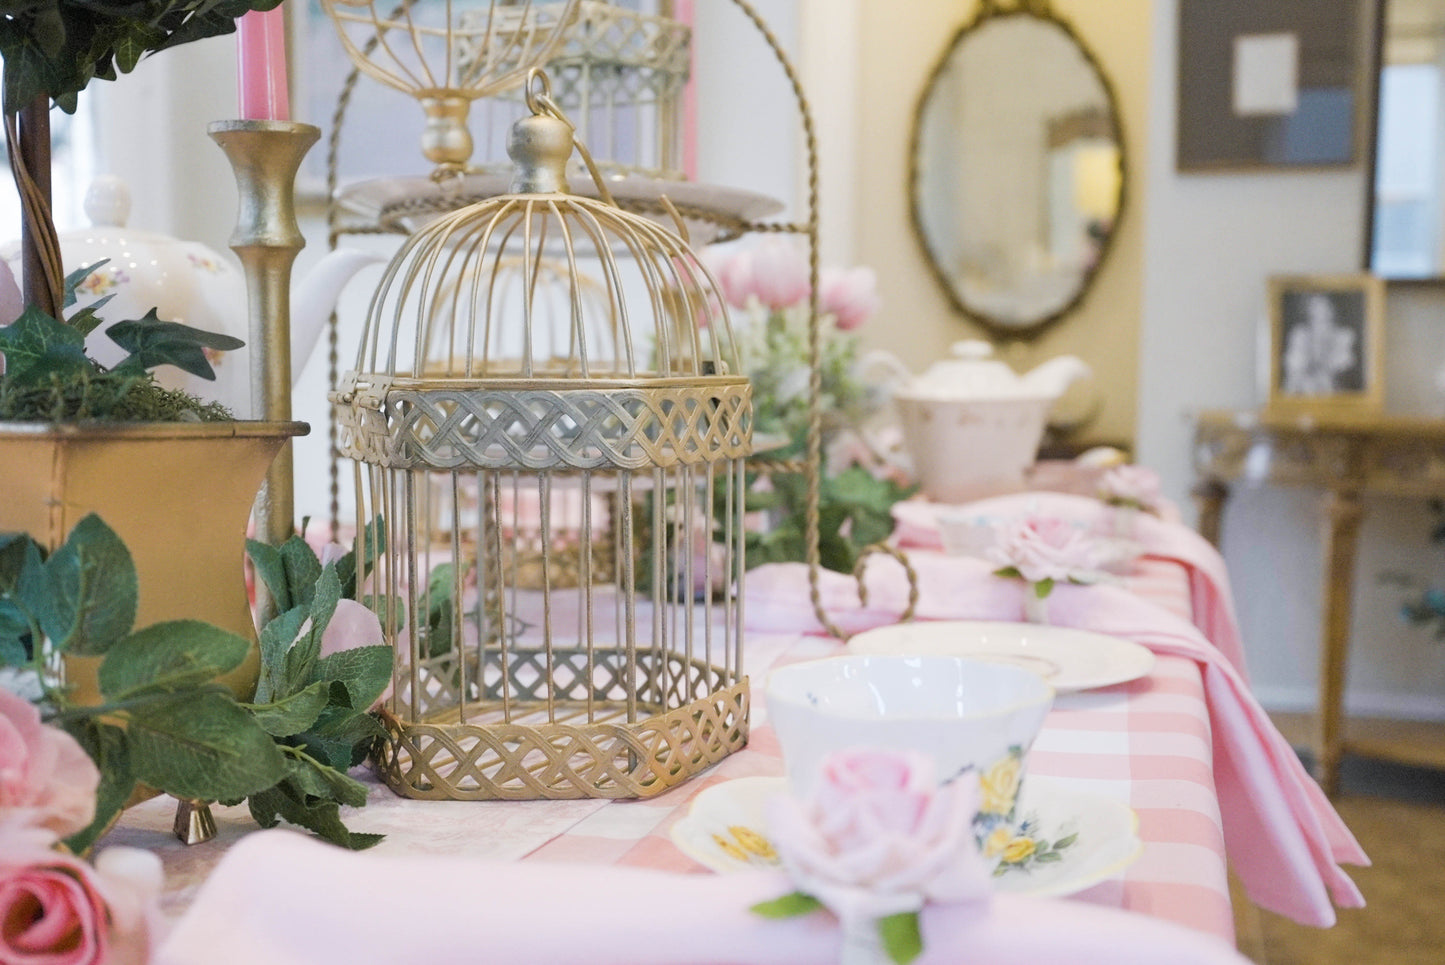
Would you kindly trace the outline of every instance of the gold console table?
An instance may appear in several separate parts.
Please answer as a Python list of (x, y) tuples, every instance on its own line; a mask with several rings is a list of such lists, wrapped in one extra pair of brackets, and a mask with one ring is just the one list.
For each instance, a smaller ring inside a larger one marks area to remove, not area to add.
[(1308, 416), (1262, 412), (1208, 411), (1197, 415), (1193, 458), (1198, 481), (1194, 489), (1201, 534), (1218, 546), (1221, 518), (1231, 483), (1302, 485), (1322, 488), (1326, 494), (1322, 536), (1325, 559), (1320, 684), (1314, 739), (1318, 777), (1327, 793), (1336, 793), (1339, 765), (1345, 751), (1407, 763), (1441, 766), (1442, 752), (1385, 739), (1346, 740), (1342, 706), (1348, 654), (1356, 549), (1365, 493), (1423, 497), (1445, 497), (1445, 420), (1379, 415)]

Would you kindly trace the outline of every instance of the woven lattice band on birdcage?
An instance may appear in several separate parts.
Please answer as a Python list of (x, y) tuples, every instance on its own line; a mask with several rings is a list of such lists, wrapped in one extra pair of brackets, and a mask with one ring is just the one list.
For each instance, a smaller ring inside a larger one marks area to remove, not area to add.
[(386, 392), (379, 409), (340, 409), (341, 452), (348, 457), (398, 469), (583, 469), (664, 467), (746, 457), (751, 452), (750, 385), (745, 379), (713, 384), (641, 388), (496, 390), (396, 389)]
[[(630, 723), (597, 715), (592, 723), (549, 722), (545, 715), (531, 722), (494, 723), (407, 723), (385, 718), (389, 739), (381, 744), (376, 760), (377, 771), (390, 788), (407, 797), (443, 800), (614, 798), (650, 797), (662, 793), (746, 745), (748, 736), (749, 687), (746, 679), (679, 707)], [(626, 704), (612, 708), (612, 717), (624, 717)]]

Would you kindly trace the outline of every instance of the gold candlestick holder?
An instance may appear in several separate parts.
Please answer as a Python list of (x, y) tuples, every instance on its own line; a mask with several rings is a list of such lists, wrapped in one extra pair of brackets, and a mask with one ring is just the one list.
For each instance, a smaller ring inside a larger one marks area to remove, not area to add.
[[(305, 241), (296, 222), (294, 199), (295, 178), (303, 157), (320, 136), (319, 128), (303, 123), (267, 120), (230, 120), (211, 123), (207, 133), (222, 149), (233, 168), (239, 193), (237, 223), (229, 243), (242, 262), (248, 291), (253, 409), (253, 416), (269, 421), (291, 421), (292, 370), (290, 352), (290, 297), (292, 265)], [(272, 464), (255, 508), (257, 537), (275, 546), (284, 542), (294, 531), (294, 460), (290, 442)], [(264, 619), (268, 606), (257, 600)]]

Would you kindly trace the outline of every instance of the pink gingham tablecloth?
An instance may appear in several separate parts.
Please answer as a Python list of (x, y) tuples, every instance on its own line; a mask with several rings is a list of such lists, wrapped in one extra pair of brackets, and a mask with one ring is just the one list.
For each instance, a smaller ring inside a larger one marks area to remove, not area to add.
[[(1148, 678), (1091, 692), (1059, 696), (1030, 757), (1029, 772), (1126, 803), (1137, 812), (1144, 851), (1120, 878), (1096, 885), (1074, 896), (1080, 900), (1142, 912), (1233, 940), (1233, 929), (1221, 819), (1214, 786), (1211, 734), (1198, 665), (1180, 657), (1160, 656)], [(693, 798), (710, 786), (741, 777), (782, 775), (781, 752), (767, 719), (761, 690), (767, 669), (775, 664), (843, 652), (837, 641), (795, 635), (751, 633), (745, 643), (744, 666), (753, 681), (753, 730), (749, 746), (691, 782), (648, 801), (618, 802), (597, 810), (531, 852), (525, 860), (600, 863), (673, 871), (707, 873), (672, 844), (669, 828), (686, 813)], [(1174, 564), (1143, 560), (1126, 582), (1131, 590), (1184, 616), (1189, 614), (1189, 587), (1182, 570)]]

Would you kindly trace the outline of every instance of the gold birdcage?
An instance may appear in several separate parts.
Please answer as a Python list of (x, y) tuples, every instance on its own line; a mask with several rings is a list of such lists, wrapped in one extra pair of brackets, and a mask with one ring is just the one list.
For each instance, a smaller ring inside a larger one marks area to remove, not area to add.
[(462, 171), (473, 153), (473, 140), (467, 121), (472, 101), (518, 87), (531, 69), (545, 63), (575, 19), (579, 0), (534, 5), (530, 0), (485, 0), (475, 5), (423, 0), (386, 0), (380, 8), (375, 0), (319, 0), (336, 28), (341, 44), (358, 69), (379, 82), (416, 97), (427, 117), (422, 139), (423, 154), (442, 171)]
[[(664, 0), (623, 5), (605, 0), (580, 0), (571, 26), (543, 65), (552, 80), (555, 100), (578, 124), (578, 133), (609, 178), (636, 177), (683, 179), (683, 92), (691, 71), (691, 27), (671, 16), (673, 4)], [(512, 10), (495, 28), (500, 38), (527, 31), (532, 17), (562, 17), (562, 2), (540, 4), (535, 11)], [(521, 93), (516, 89), (498, 95), (501, 100), (521, 101)], [(479, 22), (479, 13), (462, 15), (463, 25)], [(501, 108), (494, 98), (487, 106)]]
[[(751, 387), (738, 372), (727, 314), (710, 278), (681, 237), (607, 202), (570, 195), (565, 176), (575, 137), (539, 73), (526, 88), (533, 115), (518, 122), (508, 147), (518, 169), (510, 192), (440, 217), (409, 237), (391, 263), (369, 310), (357, 362), (332, 395), (344, 454), (356, 462), (360, 541), (377, 543), (370, 588), (395, 651), (394, 688), (382, 715), (389, 735), (374, 758), (383, 780), (406, 796), (445, 799), (633, 797), (657, 795), (747, 743), (749, 690), (740, 668), (741, 619), (736, 592), (742, 570), (744, 461), (751, 451)], [(578, 578), (567, 578), (553, 557), (554, 495), (563, 486), (578, 494)], [(547, 265), (561, 265), (566, 326), (540, 324)], [(609, 580), (593, 574), (593, 538), (609, 540), (613, 563)], [(498, 287), (519, 261), (524, 298), (503, 298)], [(518, 538), (525, 528), (540, 555), (524, 575)], [(594, 526), (595, 496), (607, 495), (611, 526)], [(582, 297), (595, 278), (606, 298)], [(429, 523), (451, 520), (440, 542)], [(537, 514), (522, 528), (516, 519), (531, 505)]]

